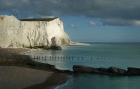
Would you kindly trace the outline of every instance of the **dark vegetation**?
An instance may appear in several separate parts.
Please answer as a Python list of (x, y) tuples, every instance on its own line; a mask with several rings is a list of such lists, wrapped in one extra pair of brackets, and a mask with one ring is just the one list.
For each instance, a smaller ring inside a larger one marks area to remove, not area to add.
[(53, 18), (38, 18), (26, 19), (18, 19), (21, 21), (51, 21), (57, 18), (57, 17)]

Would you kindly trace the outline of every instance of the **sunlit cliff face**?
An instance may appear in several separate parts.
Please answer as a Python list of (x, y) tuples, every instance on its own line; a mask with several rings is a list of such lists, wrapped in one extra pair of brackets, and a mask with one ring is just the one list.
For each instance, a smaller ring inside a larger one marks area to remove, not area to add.
[[(56, 45), (70, 44), (70, 39), (68, 35), (64, 32), (63, 23), (59, 18), (55, 18), (50, 20), (51, 19), (41, 19), (23, 20), (19, 20), (13, 16), (0, 15), (0, 47), (26, 47), (43, 46), (50, 46), (55, 44), (51, 42), (53, 42), (52, 39), (54, 38), (58, 38), (54, 40), (58, 42), (55, 42)], [(59, 44), (56, 44), (57, 43)]]

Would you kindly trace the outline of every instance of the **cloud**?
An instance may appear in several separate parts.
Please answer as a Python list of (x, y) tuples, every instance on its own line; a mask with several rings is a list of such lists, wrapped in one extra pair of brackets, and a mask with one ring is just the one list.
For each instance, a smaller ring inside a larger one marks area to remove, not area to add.
[(98, 26), (97, 25), (97, 24), (91, 21), (87, 24), (92, 27)]
[(55, 18), (55, 16), (48, 16), (38, 15), (38, 17), (43, 18)]
[(102, 19), (103, 25), (107, 25), (118, 26), (140, 26), (140, 20), (131, 20), (117, 19), (104, 19), (103, 21)]
[(74, 24), (71, 24), (64, 29), (70, 29), (70, 28), (74, 29), (78, 29), (77, 28)]
[(76, 27), (74, 24), (71, 24), (67, 27), (73, 28), (77, 28)]
[[(0, 11), (5, 11), (9, 12), (14, 15), (18, 16), (20, 14), (20, 16), (26, 18), (33, 15), (34, 16), (53, 16), (64, 15), (71, 16), (69, 15), (78, 16), (83, 16), (83, 15), (91, 18), (98, 19), (104, 23), (102, 24), (113, 25), (129, 26), (134, 25), (139, 25), (140, 17), (140, 0), (87, 0), (89, 1), (83, 0), (0, 0)], [(18, 11), (19, 13), (17, 13)]]

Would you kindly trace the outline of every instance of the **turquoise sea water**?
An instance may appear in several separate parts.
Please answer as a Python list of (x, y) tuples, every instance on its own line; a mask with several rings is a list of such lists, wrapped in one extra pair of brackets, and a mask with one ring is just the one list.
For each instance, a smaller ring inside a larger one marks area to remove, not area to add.
[[(55, 65), (58, 69), (67, 70), (72, 70), (72, 66), (75, 65), (82, 65), (89, 66), (97, 68), (99, 67), (103, 67), (107, 68), (112, 66), (120, 68), (127, 69), (127, 67), (136, 67), (140, 68), (140, 43), (90, 43), (90, 45), (88, 46), (63, 46), (63, 50), (44, 50), (31, 52), (32, 57), (41, 56), (40, 59), (35, 59), (35, 60), (40, 62), (47, 63)], [(56, 89), (140, 89), (140, 76), (110, 76), (106, 75), (88, 74), (84, 74), (82, 75), (72, 76), (67, 83), (61, 86), (56, 87)]]

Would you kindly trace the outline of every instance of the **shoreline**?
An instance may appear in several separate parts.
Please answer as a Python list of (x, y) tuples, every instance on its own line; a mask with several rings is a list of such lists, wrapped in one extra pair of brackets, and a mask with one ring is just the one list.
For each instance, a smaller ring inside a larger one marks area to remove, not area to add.
[[(68, 80), (69, 79), (68, 76), (72, 76), (64, 73), (60, 73), (52, 71), (48, 71), (35, 69), (22, 67), (14, 66), (0, 66), (0, 71), (3, 71), (1, 72), (0, 73), (1, 79), (0, 77), (1, 88), (6, 89), (53, 89), (51, 88), (56, 87), (60, 85), (65, 84)], [(7, 85), (8, 83), (8, 87)], [(9, 80), (11, 81), (8, 81)], [(23, 87), (24, 86), (26, 87)]]
[[(52, 70), (56, 68), (52, 65), (46, 64), (46, 65), (41, 63), (33, 62), (30, 58), (29, 56), (23, 54), (28, 52), (32, 50), (28, 49), (20, 48), (0, 48), (0, 67), (6, 68), (10, 71), (11, 70), (10, 67), (15, 67), (19, 69), (25, 68), (27, 70), (35, 70), (39, 72), (40, 71), (51, 72), (53, 73), (49, 76), (45, 78), (44, 83), (43, 81), (39, 83), (27, 86), (24, 88), (22, 89), (36, 89), (34, 88), (39, 89), (41, 86), (41, 89), (49, 89), (49, 87), (58, 86), (67, 82), (67, 76), (69, 76), (68, 74), (60, 73), (58, 73), (60, 72), (56, 70)], [(36, 63), (37, 67), (33, 67), (34, 63), (35, 65)], [(6, 81), (9, 82), (6, 80), (2, 80), (1, 83), (2, 81)], [(20, 89), (20, 87), (16, 88), (18, 89)], [(11, 89), (15, 89), (15, 88), (9, 88)], [(20, 57), (15, 57), (15, 56), (19, 56)], [(7, 75), (7, 77), (9, 76), (11, 75)], [(18, 73), (20, 74), (23, 72)], [(19, 75), (17, 74), (16, 74), (14, 75)], [(15, 80), (17, 78), (16, 76)], [(33, 79), (38, 79), (36, 78), (35, 78)], [(21, 83), (19, 82), (18, 82), (19, 84)], [(33, 64), (31, 64), (32, 62)], [(30, 75), (32, 75), (31, 73)], [(51, 84), (50, 82), (51, 80)]]
[(45, 81), (46, 79), (46, 78), (50, 77), (53, 73), (53, 72), (46, 71), (33, 69), (29, 68), (18, 67), (14, 66), (0, 66), (0, 85), (2, 89), (22, 89), (29, 86), (33, 85), (38, 84)]
[(60, 73), (56, 73), (54, 72), (53, 74), (46, 79), (43, 83), (37, 84), (24, 88), (22, 89), (53, 89), (51, 88), (56, 87), (60, 85), (64, 84), (68, 81), (68, 77), (66, 76), (70, 76), (65, 74)]
[[(86, 66), (78, 65), (74, 65), (73, 67), (73, 71), (67, 70), (60, 70), (54, 67), (56, 66), (50, 64), (37, 62), (33, 60), (32, 59), (29, 55), (22, 55), (17, 53), (21, 53), (23, 51), (26, 53), (26, 51), (30, 51), (28, 50), (30, 49), (26, 50), (28, 49), (25, 50), (8, 48), (2, 49), (0, 47), (0, 66), (14, 66), (18, 67), (29, 68), (37, 70), (42, 70), (50, 72), (53, 72), (53, 74), (47, 79), (43, 82), (37, 84), (31, 85), (25, 88), (26, 89), (39, 89), (42, 85), (42, 89), (51, 89), (48, 87), (52, 87), (56, 86), (56, 87), (60, 85), (65, 84), (68, 80), (69, 79), (65, 76), (77, 74), (98, 74), (114, 76), (140, 76), (140, 68), (136, 68), (128, 67), (128, 70), (120, 69), (115, 67), (103, 68), (94, 68)], [(52, 82), (51, 84), (49, 83), (50, 81)], [(8, 52), (6, 51), (7, 49), (8, 51)], [(10, 50), (12, 51), (9, 51)], [(39, 88), (36, 88), (37, 87)]]

